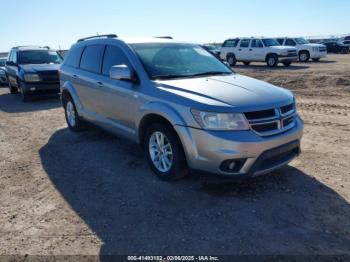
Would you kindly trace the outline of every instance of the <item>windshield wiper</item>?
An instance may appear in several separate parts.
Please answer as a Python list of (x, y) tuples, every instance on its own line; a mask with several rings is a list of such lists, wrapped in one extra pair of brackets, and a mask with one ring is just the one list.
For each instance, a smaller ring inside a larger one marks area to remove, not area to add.
[(210, 71), (206, 72), (200, 73), (190, 75), (188, 75), (192, 77), (199, 76), (215, 75), (228, 75), (232, 74), (232, 72), (228, 72), (216, 71)]

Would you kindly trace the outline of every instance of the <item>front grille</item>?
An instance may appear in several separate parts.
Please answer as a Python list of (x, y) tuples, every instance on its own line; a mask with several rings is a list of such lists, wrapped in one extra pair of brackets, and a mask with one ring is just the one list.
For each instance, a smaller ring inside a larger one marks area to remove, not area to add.
[(248, 121), (252, 130), (262, 136), (269, 136), (284, 132), (294, 127), (295, 122), (295, 118), (296, 112), (294, 103), (288, 104), (277, 108), (273, 108), (265, 110), (249, 112), (245, 112), (244, 114)]
[(267, 109), (269, 110), (258, 111), (250, 112), (246, 112), (245, 115), (248, 120), (264, 118), (268, 118), (275, 117), (276, 115), (276, 113), (274, 109)]
[(39, 73), (41, 81), (46, 82), (58, 82), (59, 80), (59, 76), (58, 71), (44, 71)]
[(293, 110), (294, 108), (294, 104), (288, 104), (290, 105), (282, 106), (281, 109), (281, 113), (284, 115), (289, 112)]
[(261, 124), (251, 125), (252, 129), (253, 129), (258, 132), (267, 132), (275, 130), (278, 128), (278, 124), (277, 122), (273, 122), (271, 123)]

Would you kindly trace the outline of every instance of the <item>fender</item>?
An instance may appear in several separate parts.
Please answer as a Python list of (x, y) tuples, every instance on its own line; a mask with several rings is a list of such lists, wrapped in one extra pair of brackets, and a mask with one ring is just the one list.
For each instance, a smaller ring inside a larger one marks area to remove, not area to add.
[(71, 82), (67, 81), (66, 80), (62, 86), (61, 94), (62, 92), (62, 95), (64, 91), (68, 92), (72, 98), (77, 110), (79, 115), (83, 114), (82, 113), (83, 107), (78, 95), (76, 91)]
[(157, 101), (154, 101), (147, 103), (140, 107), (135, 123), (137, 127), (136, 129), (137, 131), (137, 137), (139, 137), (140, 124), (142, 120), (142, 119), (148, 115), (153, 114), (158, 115), (164, 118), (174, 126), (178, 125), (181, 126), (187, 126), (186, 122), (179, 112), (172, 107), (170, 105), (163, 102)]

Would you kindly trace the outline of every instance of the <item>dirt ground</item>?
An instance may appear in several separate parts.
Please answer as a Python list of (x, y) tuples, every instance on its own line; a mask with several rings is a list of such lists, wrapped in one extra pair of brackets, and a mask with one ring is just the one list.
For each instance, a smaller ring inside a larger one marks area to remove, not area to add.
[(271, 82), (295, 91), (298, 101), (298, 109), (305, 122), (305, 133), (302, 143), (302, 155), (288, 166), (270, 175), (246, 183), (219, 183), (205, 182), (196, 174), (175, 183), (161, 182), (151, 173), (138, 146), (95, 129), (75, 135), (67, 129), (59, 98), (42, 98), (26, 103), (21, 102), (19, 95), (10, 95), (7, 88), (0, 88), (0, 255), (24, 255), (125, 254), (132, 255), (185, 254), (189, 255), (258, 254), (350, 254), (350, 55), (330, 55), (326, 60), (316, 63), (296, 64), (288, 68), (269, 69), (263, 64), (234, 67), (237, 72)]

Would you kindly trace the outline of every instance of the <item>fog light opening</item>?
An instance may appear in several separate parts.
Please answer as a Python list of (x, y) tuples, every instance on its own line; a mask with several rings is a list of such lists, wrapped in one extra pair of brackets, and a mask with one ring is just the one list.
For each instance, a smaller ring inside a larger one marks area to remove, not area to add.
[(230, 160), (226, 160), (221, 163), (220, 168), (221, 171), (229, 173), (235, 173), (240, 171), (240, 170), (243, 166), (246, 160), (247, 159), (228, 159)]

